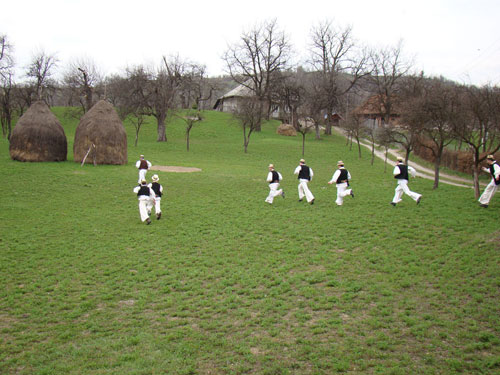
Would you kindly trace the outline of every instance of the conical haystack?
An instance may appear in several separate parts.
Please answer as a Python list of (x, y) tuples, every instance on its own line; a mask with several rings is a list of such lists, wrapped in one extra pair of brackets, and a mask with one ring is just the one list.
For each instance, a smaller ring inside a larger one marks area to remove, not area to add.
[(34, 162), (57, 161), (63, 161), (67, 160), (67, 139), (63, 128), (57, 118), (43, 101), (37, 101), (31, 105), (29, 109), (24, 113), (18, 121), (11, 134), (9, 147), (10, 155), (13, 160)]
[(73, 149), (75, 162), (82, 162), (87, 154), (86, 163), (107, 164), (127, 164), (127, 136), (123, 125), (112, 105), (108, 101), (100, 100), (82, 117), (79, 124), (76, 129)]

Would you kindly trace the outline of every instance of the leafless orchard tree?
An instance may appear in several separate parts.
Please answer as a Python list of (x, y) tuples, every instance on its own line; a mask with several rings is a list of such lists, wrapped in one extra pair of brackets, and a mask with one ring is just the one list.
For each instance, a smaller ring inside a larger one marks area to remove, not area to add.
[[(44, 100), (49, 103), (49, 98), (55, 89), (55, 81), (51, 78), (54, 74), (54, 71), (58, 64), (58, 60), (55, 55), (51, 55), (42, 50), (34, 54), (32, 57), (31, 63), (26, 67), (26, 75), (29, 80), (36, 96), (35, 100)], [(31, 105), (30, 101), (27, 105)], [(30, 98), (31, 102), (34, 99)]]
[[(241, 35), (239, 42), (229, 45), (227, 50), (223, 56), (228, 72), (236, 82), (250, 89), (258, 100), (258, 107), (262, 113), (258, 118), (263, 118), (264, 114), (269, 118), (272, 105), (272, 94), (277, 82), (281, 77), (280, 72), (287, 70), (291, 54), (291, 46), (287, 36), (279, 28), (275, 19), (257, 26)], [(261, 119), (255, 126), (255, 131), (260, 131), (261, 127)]]
[(369, 54), (366, 49), (357, 46), (353, 37), (351, 27), (340, 28), (334, 27), (331, 21), (321, 22), (311, 30), (310, 65), (316, 73), (312, 78), (312, 85), (311, 89), (317, 93), (317, 100), (321, 100), (321, 105), (326, 112), (326, 125), (325, 134), (331, 135), (332, 117), (333, 113), (339, 111), (341, 97), (354, 90), (359, 80), (370, 73), (369, 63)]
[(486, 159), (487, 155), (496, 153), (500, 148), (500, 88), (487, 85), (479, 88), (474, 86), (456, 88), (461, 91), (461, 107), (462, 111), (453, 124), (453, 130), (456, 137), (463, 142), (467, 144), (472, 155), (473, 167), (473, 176), (475, 196), (478, 199), (480, 195), (479, 178), (479, 173), (481, 170), (481, 163)]
[(233, 115), (234, 118), (239, 122), (242, 127), (244, 139), (244, 152), (247, 153), (249, 143), (251, 134), (256, 131), (257, 127), (261, 123), (262, 119), (262, 109), (260, 100), (256, 97), (253, 97), (246, 100), (242, 101), (240, 105)]
[(372, 84), (380, 105), (380, 113), (385, 124), (389, 124), (395, 112), (395, 108), (400, 104), (400, 95), (403, 89), (404, 79), (410, 72), (413, 65), (412, 61), (404, 58), (402, 50), (403, 46), (402, 40), (396, 46), (383, 48), (378, 51), (372, 52), (370, 60), (371, 64), (372, 72), (368, 77), (369, 82)]
[(459, 119), (461, 111), (460, 97), (455, 89), (454, 85), (439, 79), (430, 79), (425, 81), (421, 95), (414, 100), (413, 105), (413, 111), (407, 115), (406, 119), (409, 123), (413, 123), (417, 126), (421, 126), (421, 133), (425, 137), (418, 139), (422, 146), (430, 150), (434, 159), (434, 181), (433, 190), (439, 187), (439, 174), (442, 157), (445, 147), (451, 143), (454, 138), (453, 130), (453, 126)]
[(12, 119), (14, 110), (13, 99), (13, 91), (15, 87), (14, 78), (14, 70), (13, 47), (9, 42), (6, 35), (0, 35), (0, 115), (0, 120), (2, 127), (2, 133), (4, 137), (10, 138), (12, 127)]
[(198, 109), (196, 105), (192, 105), (194, 106), (183, 115), (178, 115), (178, 117), (182, 120), (183, 120), (186, 125), (186, 146), (188, 153), (190, 149), (190, 133), (195, 124), (202, 121), (203, 117), (201, 113)]
[(77, 97), (84, 113), (88, 111), (94, 104), (94, 94), (96, 87), (102, 83), (103, 79), (102, 75), (94, 61), (88, 58), (80, 58), (70, 63), (64, 75), (64, 82), (68, 87), (72, 95), (73, 96)]

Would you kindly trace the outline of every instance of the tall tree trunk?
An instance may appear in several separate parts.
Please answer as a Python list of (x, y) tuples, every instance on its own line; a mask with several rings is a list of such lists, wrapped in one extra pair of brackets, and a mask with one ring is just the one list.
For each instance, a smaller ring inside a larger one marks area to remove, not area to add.
[(437, 189), (439, 184), (439, 174), (440, 168), (441, 156), (440, 154), (436, 157), (435, 161), (434, 176), (434, 182), (433, 189)]
[(167, 141), (166, 132), (166, 128), (165, 121), (163, 118), (162, 120), (158, 119), (157, 122), (157, 141), (160, 142), (165, 142)]
[(320, 140), (321, 139), (320, 134), (320, 125), (317, 123), (315, 123), (315, 136), (317, 140)]
[(186, 132), (187, 149), (188, 153), (189, 152), (190, 140), (190, 132), (188, 129)]
[(478, 199), (480, 195), (479, 176), (480, 167), (479, 164), (479, 150), (475, 148), (473, 156), (473, 165), (474, 163), (473, 172), (473, 178), (474, 190), (475, 198)]

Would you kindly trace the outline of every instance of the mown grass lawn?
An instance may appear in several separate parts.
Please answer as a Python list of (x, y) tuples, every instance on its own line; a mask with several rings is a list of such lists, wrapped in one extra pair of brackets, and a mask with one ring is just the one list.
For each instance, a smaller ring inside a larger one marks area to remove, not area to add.
[[(224, 113), (206, 112), (206, 121), (192, 129), (190, 153), (186, 152), (183, 122), (171, 122), (167, 128), (168, 143), (157, 143), (152, 119), (141, 131), (138, 147), (133, 147), (134, 131), (132, 124), (125, 123), (129, 137), (129, 163), (125, 166), (81, 166), (73, 162), (72, 143), (77, 120), (66, 117), (64, 109), (54, 108), (70, 140), (67, 163), (21, 163), (10, 160), (7, 140), (0, 138), (0, 281), (0, 374), (337, 374), (499, 374), (500, 366), (500, 195), (495, 196), (488, 210), (479, 208), (471, 190), (443, 185), (433, 192), (431, 180), (414, 179), (409, 188), (424, 195), (419, 207), (408, 196), (396, 209), (389, 205), (397, 182), (379, 159), (371, 167), (368, 149), (360, 160), (340, 136), (324, 137), (320, 142), (308, 135), (305, 158), (316, 174), (310, 186), (317, 199), (313, 206), (297, 202), (297, 181), (293, 171), (301, 157), (301, 138), (276, 136), (273, 121), (251, 137), (248, 154), (244, 154), (242, 130)], [(140, 222), (136, 196), (131, 192), (137, 181), (135, 162), (141, 153), (155, 165), (191, 166), (203, 169), (198, 173), (158, 173), (165, 190), (162, 219), (147, 226)], [(340, 158), (353, 175), (354, 200), (347, 196), (343, 207), (335, 206), (335, 188), (326, 184)], [(265, 179), (271, 161), (283, 175), (286, 199), (276, 198), (272, 207), (264, 202), (268, 189)]]

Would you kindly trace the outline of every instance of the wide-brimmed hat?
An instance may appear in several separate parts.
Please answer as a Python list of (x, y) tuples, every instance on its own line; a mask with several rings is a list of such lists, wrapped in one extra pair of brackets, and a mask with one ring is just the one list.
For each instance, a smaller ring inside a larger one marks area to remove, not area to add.
[(399, 162), (403, 162), (405, 160), (401, 157), (397, 157), (397, 161)]
[(155, 174), (155, 175), (152, 176), (152, 181), (155, 182), (159, 181), (159, 176)]
[(493, 160), (495, 160), (495, 156), (491, 154), (487, 156), (487, 159), (495, 161)]
[(268, 168), (274, 168), (274, 164), (269, 164)]
[(341, 160), (340, 159), (337, 163), (338, 166), (344, 166), (344, 162)]
[(141, 184), (143, 185), (147, 184), (147, 181), (143, 179), (142, 181), (141, 179)]
[(305, 160), (304, 159), (300, 159), (299, 163), (300, 162), (301, 163), (305, 163)]

